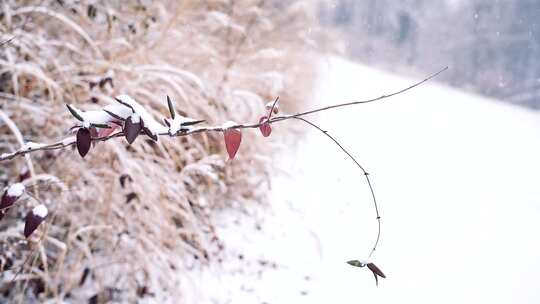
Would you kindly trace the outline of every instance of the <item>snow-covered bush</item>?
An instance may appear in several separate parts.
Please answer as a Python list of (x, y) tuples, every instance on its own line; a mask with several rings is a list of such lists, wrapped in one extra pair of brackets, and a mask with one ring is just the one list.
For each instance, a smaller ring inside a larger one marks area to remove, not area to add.
[[(222, 1), (101, 1), (5, 0), (0, 6), (0, 41), (10, 41), (0, 45), (0, 155), (18, 150), (39, 148), (39, 143), (61, 140), (62, 145), (73, 144), (78, 139), (68, 129), (78, 122), (66, 108), (67, 103), (76, 114), (97, 116), (87, 120), (100, 119), (100, 110), (118, 107), (114, 97), (123, 94), (136, 100), (146, 112), (130, 116), (130, 124), (169, 115), (164, 103), (168, 94), (174, 102), (178, 117), (192, 117), (212, 125), (220, 125), (226, 121), (257, 122), (266, 114), (265, 103), (280, 95), (283, 109), (297, 110), (311, 78), (310, 51), (313, 47), (309, 1)], [(77, 301), (117, 298), (127, 301), (145, 297), (178, 296), (176, 287), (187, 256), (206, 262), (218, 257), (222, 242), (215, 234), (208, 214), (232, 201), (244, 203), (264, 201), (269, 165), (268, 141), (261, 150), (263, 138), (254, 132), (245, 132), (245, 143), (232, 165), (228, 165), (222, 133), (202, 133), (179, 137), (161, 136), (157, 142), (148, 137), (140, 138), (131, 146), (121, 139), (94, 144), (84, 159), (67, 149), (42, 151), (4, 162), (0, 168), (0, 182), (6, 186), (20, 182), (25, 192), (0, 222), (0, 268), (1, 292), (8, 299), (71, 299)], [(163, 132), (178, 132), (180, 121), (170, 117)], [(31, 231), (44, 217), (46, 221), (31, 235)], [(149, 129), (152, 135), (161, 130), (156, 126)], [(89, 136), (82, 130), (80, 137)]]

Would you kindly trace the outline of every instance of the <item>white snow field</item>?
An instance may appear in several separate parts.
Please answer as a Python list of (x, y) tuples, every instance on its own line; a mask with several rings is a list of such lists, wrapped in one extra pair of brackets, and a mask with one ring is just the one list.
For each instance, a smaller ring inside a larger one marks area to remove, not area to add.
[[(382, 219), (382, 238), (373, 260), (387, 276), (377, 288), (372, 274), (365, 268), (356, 268), (345, 264), (348, 259), (366, 259), (376, 235), (376, 220), (367, 185), (361, 173), (345, 155), (327, 138), (314, 129), (288, 153), (279, 166), (286, 173), (273, 179), (271, 207), (246, 207), (245, 212), (229, 212), (221, 215), (222, 223), (219, 234), (225, 241), (229, 255), (222, 264), (191, 271), (183, 286), (189, 303), (527, 303), (540, 303), (540, 114), (496, 101), (467, 94), (431, 82), (406, 93), (380, 102), (327, 111), (310, 118), (338, 139), (370, 173), (380, 207)], [(375, 97), (406, 87), (414, 82), (340, 59), (331, 57), (321, 64), (317, 104), (325, 105)], [(275, 125), (273, 136), (279, 136), (279, 125)]]

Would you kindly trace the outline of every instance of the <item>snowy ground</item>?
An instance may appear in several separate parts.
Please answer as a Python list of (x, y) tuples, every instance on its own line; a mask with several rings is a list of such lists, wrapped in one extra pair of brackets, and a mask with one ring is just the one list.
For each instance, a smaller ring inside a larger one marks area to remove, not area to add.
[[(226, 242), (229, 256), (222, 265), (191, 273), (184, 287), (191, 303), (540, 303), (538, 277), (540, 273), (540, 117), (538, 113), (479, 97), (469, 95), (431, 83), (382, 102), (326, 112), (312, 119), (342, 142), (371, 174), (380, 205), (382, 218), (382, 239), (374, 260), (388, 276), (376, 288), (372, 274), (366, 270), (345, 265), (346, 260), (366, 257), (376, 235), (376, 222), (367, 186), (360, 171), (326, 138), (313, 130), (279, 167), (289, 173), (274, 180), (271, 208), (247, 208), (245, 212), (223, 213), (220, 234)], [(412, 82), (339, 59), (331, 58), (322, 63), (317, 103), (327, 104), (374, 97), (408, 86)]]

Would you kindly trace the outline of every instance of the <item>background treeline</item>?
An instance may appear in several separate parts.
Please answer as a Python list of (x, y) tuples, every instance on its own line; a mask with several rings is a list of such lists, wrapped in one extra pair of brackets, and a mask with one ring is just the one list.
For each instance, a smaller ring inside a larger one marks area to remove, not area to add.
[(429, 72), (446, 65), (451, 69), (442, 77), (448, 84), (514, 103), (534, 108), (540, 108), (540, 62), (538, 58), (540, 51), (540, 35), (538, 25), (540, 18), (540, 1), (534, 0), (505, 1), (485, 0), (462, 1), (458, 0), (433, 1), (425, 0), (405, 0), (401, 1), (383, 0), (336, 0), (321, 3), (319, 14), (320, 19), (327, 26), (334, 25), (343, 30), (348, 42), (347, 47), (351, 55), (363, 62), (402, 72)]

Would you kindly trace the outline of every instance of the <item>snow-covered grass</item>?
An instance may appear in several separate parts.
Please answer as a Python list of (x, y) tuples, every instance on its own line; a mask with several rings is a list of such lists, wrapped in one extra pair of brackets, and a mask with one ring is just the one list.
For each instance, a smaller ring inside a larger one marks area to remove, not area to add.
[[(248, 0), (230, 1), (105, 1), (5, 0), (0, 7), (0, 41), (10, 40), (0, 48), (0, 153), (4, 156), (23, 147), (28, 150), (40, 148), (42, 142), (52, 142), (66, 137), (70, 127), (80, 123), (71, 116), (65, 105), (70, 104), (84, 112), (82, 125), (87, 128), (91, 122), (109, 122), (109, 115), (98, 109), (105, 108), (123, 117), (133, 113), (118, 106), (113, 96), (129, 94), (147, 111), (138, 111), (139, 118), (156, 133), (172, 131), (152, 120), (167, 113), (166, 95), (172, 98), (179, 115), (203, 119), (212, 126), (230, 120), (255, 123), (263, 115), (265, 102), (281, 95), (286, 109), (298, 107), (310, 86), (312, 42), (310, 36), (316, 31), (311, 1), (298, 1), (277, 6), (269, 2)], [(244, 143), (233, 165), (227, 166), (222, 134), (199, 134), (182, 138), (163, 138), (158, 141), (140, 140), (129, 146), (121, 139), (95, 145), (84, 160), (69, 149), (39, 152), (1, 163), (0, 184), (14, 184), (26, 167), (30, 173), (28, 194), (45, 202), (50, 213), (43, 230), (48, 232), (36, 246), (22, 246), (22, 213), (28, 212), (31, 198), (11, 210), (0, 223), (0, 282), (10, 282), (25, 260), (29, 261), (8, 290), (1, 289), (0, 302), (31, 302), (34, 294), (38, 302), (46, 300), (85, 302), (95, 296), (110, 298), (110, 288), (121, 291), (113, 296), (121, 301), (134, 302), (143, 297), (155, 299), (182, 297), (173, 276), (184, 270), (183, 257), (197, 255), (201, 260), (215, 257), (213, 224), (206, 215), (213, 209), (226, 208), (232, 199), (246, 203), (265, 199), (270, 153), (273, 145), (254, 131), (244, 133)], [(36, 184), (42, 172), (57, 177), (66, 187), (60, 189), (58, 184)], [(62, 143), (72, 143), (76, 138), (68, 137)], [(27, 258), (35, 248), (36, 258)], [(6, 264), (13, 272), (3, 271)]]
[[(279, 168), (285, 172), (273, 179), (271, 206), (221, 214), (217, 232), (226, 241), (228, 256), (221, 265), (192, 271), (186, 289), (191, 291), (191, 303), (539, 303), (537, 278), (540, 273), (540, 188), (538, 184), (540, 145), (540, 114), (477, 96), (469, 95), (432, 83), (383, 102), (323, 113), (313, 120), (337, 138), (370, 172), (380, 204), (382, 219), (382, 241), (373, 259), (387, 275), (376, 288), (372, 274), (368, 270), (348, 266), (345, 260), (366, 258), (376, 234), (376, 221), (367, 186), (360, 172), (328, 139), (314, 130), (278, 163)], [(378, 96), (409, 85), (413, 82), (340, 59), (328, 58), (321, 64), (317, 103), (329, 104)], [(271, 136), (279, 136), (279, 124)]]

